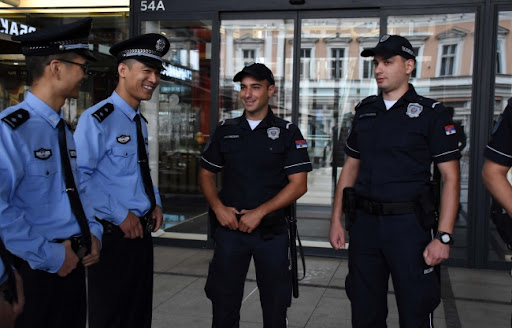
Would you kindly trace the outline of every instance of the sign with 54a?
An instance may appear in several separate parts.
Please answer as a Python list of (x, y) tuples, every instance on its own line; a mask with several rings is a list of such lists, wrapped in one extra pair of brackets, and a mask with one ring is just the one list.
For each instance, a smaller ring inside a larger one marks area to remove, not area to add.
[(140, 10), (144, 12), (145, 11), (164, 11), (166, 10), (164, 4), (162, 0), (141, 0), (140, 3)]

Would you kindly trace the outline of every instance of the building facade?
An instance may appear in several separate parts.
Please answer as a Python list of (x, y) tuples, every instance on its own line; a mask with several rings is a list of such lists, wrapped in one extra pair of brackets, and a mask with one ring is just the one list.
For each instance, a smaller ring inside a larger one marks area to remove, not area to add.
[(512, 49), (512, 4), (501, 0), (445, 1), (392, 0), (384, 4), (375, 1), (295, 0), (264, 0), (256, 2), (193, 0), (186, 2), (171, 0), (139, 0), (107, 6), (97, 3), (56, 5), (52, 10), (37, 4), (37, 0), (0, 6), (0, 42), (6, 43), (0, 64), (1, 108), (20, 100), (26, 90), (21, 57), (10, 40), (9, 34), (88, 16), (93, 16), (92, 44), (101, 61), (94, 64), (96, 76), (89, 79), (79, 99), (66, 104), (66, 114), (71, 122), (76, 121), (82, 110), (109, 95), (115, 85), (114, 61), (108, 55), (108, 48), (115, 42), (128, 36), (152, 32), (164, 34), (171, 43), (160, 87), (151, 100), (143, 103), (143, 111), (150, 124), (150, 159), (153, 181), (158, 184), (164, 204), (165, 226), (159, 237), (161, 242), (202, 247), (211, 246), (206, 215), (207, 206), (196, 183), (201, 151), (220, 120), (241, 115), (243, 107), (238, 98), (239, 85), (232, 82), (233, 75), (250, 62), (263, 62), (273, 70), (276, 81), (276, 93), (271, 103), (276, 114), (297, 124), (307, 139), (314, 170), (308, 175), (308, 193), (296, 203), (301, 238), (309, 254), (346, 257), (346, 251), (331, 251), (328, 241), (329, 219), (335, 184), (344, 164), (343, 146), (349, 131), (355, 105), (366, 97), (377, 93), (371, 58), (360, 58), (360, 51), (374, 46), (383, 34), (399, 34), (409, 38), (417, 55), (417, 65), (411, 79), (419, 94), (436, 99), (454, 108), (454, 120), (464, 127), (466, 141), (461, 162), (461, 204), (455, 230), (455, 244), (452, 248), (450, 264), (474, 267), (508, 267), (512, 255), (501, 242), (489, 217), (489, 196), (481, 182), (482, 152), (489, 138), (493, 122), (512, 95)]

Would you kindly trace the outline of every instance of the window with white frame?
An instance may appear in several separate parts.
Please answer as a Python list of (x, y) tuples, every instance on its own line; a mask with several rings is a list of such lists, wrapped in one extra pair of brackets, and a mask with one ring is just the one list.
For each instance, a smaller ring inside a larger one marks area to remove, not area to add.
[(236, 57), (236, 67), (240, 67), (239, 69), (248, 64), (254, 62), (259, 62), (261, 58), (260, 57), (263, 51), (264, 45), (264, 40), (259, 38), (253, 38), (251, 34), (246, 34), (241, 37), (234, 40)]
[(436, 75), (441, 77), (446, 76), (454, 76), (459, 74), (458, 61), (460, 48), (462, 48), (463, 40), (468, 33), (461, 28), (455, 27), (440, 34), (435, 37), (439, 40), (438, 47), (438, 56), (436, 68)]
[(301, 48), (300, 53), (300, 79), (309, 79), (310, 77), (312, 59), (311, 57), (312, 53), (312, 49), (310, 48)]
[(346, 77), (347, 73), (347, 67), (348, 63), (347, 56), (348, 51), (347, 51), (349, 43), (353, 40), (349, 37), (340, 36), (337, 32), (334, 37), (329, 37), (323, 39), (327, 46), (328, 63), (328, 67), (330, 74), (330, 79), (341, 79)]
[(345, 52), (345, 48), (331, 48), (331, 78), (334, 79), (339, 79), (343, 78), (344, 72)]
[(256, 56), (256, 51), (253, 49), (242, 49), (242, 54), (243, 54), (242, 58), (243, 58), (244, 65), (247, 65), (253, 62), (255, 62)]

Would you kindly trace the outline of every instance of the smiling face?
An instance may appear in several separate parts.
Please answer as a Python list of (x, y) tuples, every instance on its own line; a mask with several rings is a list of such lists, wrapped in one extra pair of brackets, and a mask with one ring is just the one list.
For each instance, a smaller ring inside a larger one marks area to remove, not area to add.
[(153, 93), (160, 81), (160, 71), (145, 64), (139, 61), (131, 59), (121, 63), (118, 65), (119, 81), (116, 91), (123, 99), (135, 109), (137, 108), (142, 100), (147, 100), (151, 99)]
[(65, 91), (66, 94), (64, 96), (68, 98), (78, 98), (80, 88), (82, 84), (88, 77), (83, 68), (79, 64), (83, 65), (87, 63), (87, 59), (81, 56), (77, 56), (72, 59), (72, 61), (77, 64), (62, 62), (65, 70), (64, 74), (62, 76), (66, 78), (65, 85), (66, 86)]
[(266, 115), (268, 110), (269, 100), (273, 96), (275, 89), (275, 85), (269, 85), (269, 81), (265, 80), (260, 81), (249, 75), (245, 75), (240, 82), (241, 89), (240, 94), (240, 98), (245, 108), (246, 116), (248, 119), (257, 120), (263, 119)]

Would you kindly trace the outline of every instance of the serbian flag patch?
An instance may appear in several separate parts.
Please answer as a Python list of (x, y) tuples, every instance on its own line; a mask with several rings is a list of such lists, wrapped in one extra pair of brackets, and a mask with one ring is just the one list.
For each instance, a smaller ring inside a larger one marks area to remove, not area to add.
[(306, 148), (308, 147), (307, 142), (306, 140), (297, 140), (295, 141), (296, 147), (297, 149)]
[(456, 130), (454, 125), (448, 125), (444, 127), (445, 131), (446, 136), (447, 135), (451, 135), (456, 133)]

